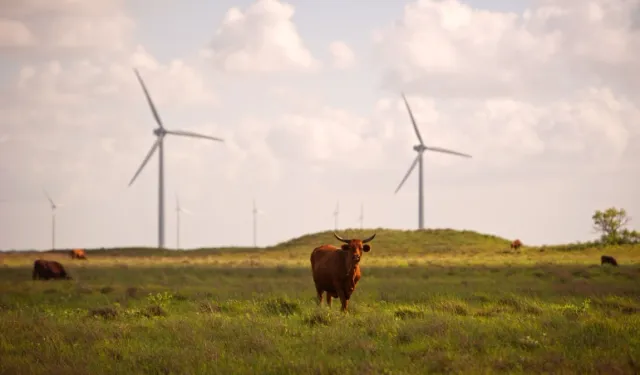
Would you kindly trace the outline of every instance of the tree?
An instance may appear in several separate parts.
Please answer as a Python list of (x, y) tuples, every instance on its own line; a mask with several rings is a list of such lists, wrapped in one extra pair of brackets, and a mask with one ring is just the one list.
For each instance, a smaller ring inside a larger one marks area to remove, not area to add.
[(597, 210), (592, 217), (594, 223), (593, 227), (595, 231), (601, 233), (600, 242), (604, 244), (615, 244), (640, 243), (640, 233), (634, 230), (631, 231), (625, 228), (631, 219), (624, 209), (616, 209), (614, 206), (604, 211)]

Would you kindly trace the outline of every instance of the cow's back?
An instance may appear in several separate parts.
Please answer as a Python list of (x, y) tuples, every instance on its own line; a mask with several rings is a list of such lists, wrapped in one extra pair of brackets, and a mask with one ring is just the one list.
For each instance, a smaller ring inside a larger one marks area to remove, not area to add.
[(332, 245), (321, 245), (313, 250), (310, 258), (312, 269), (315, 273), (316, 267), (326, 267), (329, 263), (334, 262), (337, 255), (336, 251), (340, 249)]

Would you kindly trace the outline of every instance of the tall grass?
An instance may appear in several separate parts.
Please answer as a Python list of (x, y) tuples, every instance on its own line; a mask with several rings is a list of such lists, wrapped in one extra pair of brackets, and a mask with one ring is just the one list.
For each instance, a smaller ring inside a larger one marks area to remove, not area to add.
[[(472, 232), (440, 231), (410, 232), (379, 230), (371, 251), (362, 258), (363, 277), (351, 300), (349, 314), (340, 314), (338, 305), (317, 307), (309, 263), (310, 250), (322, 243), (335, 243), (330, 232), (309, 235), (265, 249), (206, 249), (176, 252), (147, 249), (89, 250), (87, 261), (72, 260), (64, 253), (2, 253), (0, 272), (0, 374), (369, 374), (482, 373), (631, 374), (640, 372), (640, 246), (570, 250), (562, 247), (525, 247), (513, 252), (508, 240)], [(29, 277), (34, 258), (59, 259), (74, 277), (74, 281), (32, 281)], [(599, 266), (599, 256), (604, 253), (617, 257), (621, 267)], [(365, 237), (373, 231), (352, 231), (344, 235)]]

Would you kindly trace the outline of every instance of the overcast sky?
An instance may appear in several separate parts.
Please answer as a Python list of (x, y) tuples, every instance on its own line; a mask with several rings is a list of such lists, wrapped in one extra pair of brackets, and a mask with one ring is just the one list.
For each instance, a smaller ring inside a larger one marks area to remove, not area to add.
[(472, 154), (470, 159), (432, 152), (425, 153), (425, 227), (467, 229), (520, 239), (527, 245), (592, 240), (591, 216), (595, 210), (623, 206), (634, 219), (630, 226), (640, 227), (640, 0), (504, 0), (446, 1), (241, 0), (0, 0), (0, 249), (51, 249), (51, 208), (41, 189), (45, 188), (57, 204), (56, 247), (157, 246), (158, 159), (156, 154), (130, 188), (129, 182), (155, 140), (152, 132), (156, 125), (132, 69), (137, 66), (168, 129), (195, 131), (225, 139), (224, 143), (173, 136), (165, 138), (166, 218), (166, 247), (176, 247), (175, 195), (192, 215), (182, 215), (181, 248), (252, 244), (252, 198), (264, 213), (258, 220), (258, 244), (262, 246), (334, 227), (333, 212), (339, 199), (338, 228), (358, 228), (361, 203), (366, 228), (417, 229), (417, 169), (397, 194), (393, 193), (416, 155), (412, 148), (418, 142), (399, 92), (405, 91), (426, 144)]

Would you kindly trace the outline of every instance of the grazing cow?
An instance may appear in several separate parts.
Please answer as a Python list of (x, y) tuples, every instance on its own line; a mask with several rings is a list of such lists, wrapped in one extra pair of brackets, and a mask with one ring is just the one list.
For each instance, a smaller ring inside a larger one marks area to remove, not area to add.
[(63, 266), (59, 262), (55, 261), (50, 261), (39, 259), (34, 262), (32, 277), (33, 280), (40, 279), (48, 280), (51, 279), (63, 279), (72, 280), (72, 278), (68, 275)]
[(375, 238), (375, 233), (371, 236), (363, 240), (357, 239), (343, 239), (334, 233), (334, 236), (340, 241), (344, 243), (340, 248), (330, 245), (321, 245), (313, 250), (310, 258), (313, 277), (317, 293), (318, 305), (322, 303), (322, 294), (326, 291), (326, 302), (329, 307), (331, 306), (331, 298), (340, 298), (341, 304), (341, 311), (346, 312), (349, 300), (361, 276), (359, 264), (363, 252), (368, 252), (372, 249), (368, 243)]
[(615, 258), (611, 256), (606, 255), (602, 255), (601, 258), (601, 265), (607, 264), (611, 264), (613, 266), (618, 266), (618, 264)]
[(518, 239), (517, 239), (513, 241), (510, 246), (511, 248), (516, 250), (522, 246), (522, 242)]
[(72, 249), (70, 253), (71, 259), (81, 259), (86, 260), (86, 254), (84, 249)]

